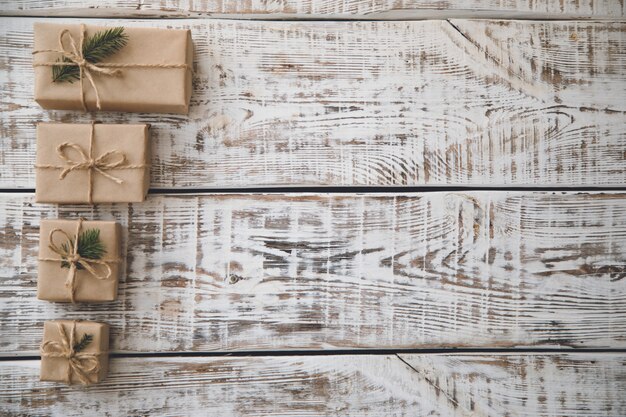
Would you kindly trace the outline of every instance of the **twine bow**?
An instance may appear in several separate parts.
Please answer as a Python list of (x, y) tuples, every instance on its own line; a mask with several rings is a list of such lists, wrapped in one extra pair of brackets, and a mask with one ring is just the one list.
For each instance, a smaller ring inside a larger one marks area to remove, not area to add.
[[(52, 251), (60, 256), (60, 258), (39, 258), (40, 261), (60, 262), (69, 264), (69, 270), (65, 284), (70, 293), (70, 299), (73, 304), (75, 301), (75, 294), (77, 286), (76, 277), (76, 273), (79, 266), (81, 267), (98, 280), (105, 280), (110, 278), (112, 274), (112, 270), (109, 264), (120, 262), (120, 259), (94, 259), (81, 256), (78, 252), (78, 247), (79, 237), (84, 219), (80, 218), (77, 223), (76, 233), (73, 239), (64, 230), (57, 228), (50, 231), (48, 247)], [(54, 236), (58, 233), (62, 234), (71, 244), (66, 246), (58, 245), (54, 241)], [(103, 265), (105, 269), (105, 273), (98, 273), (95, 268), (96, 265)]]
[[(121, 68), (172, 68), (191, 69), (189, 65), (185, 64), (151, 64), (129, 63), (93, 63), (86, 60), (83, 53), (83, 45), (85, 40), (86, 30), (86, 24), (80, 24), (80, 36), (77, 44), (69, 29), (64, 29), (59, 33), (58, 42), (58, 49), (46, 49), (33, 51), (33, 55), (41, 53), (51, 52), (60, 54), (71, 62), (51, 62), (33, 63), (33, 67), (44, 66), (77, 66), (79, 70), (80, 96), (81, 104), (84, 111), (88, 111), (85, 96), (84, 79), (86, 78), (94, 91), (96, 99), (96, 108), (101, 111), (101, 103), (99, 91), (93, 77), (94, 74), (110, 76), (119, 76), (123, 73)], [(69, 40), (69, 47), (63, 42), (66, 36)]]
[(100, 371), (100, 364), (97, 356), (104, 354), (102, 352), (88, 353), (80, 352), (76, 352), (74, 348), (76, 337), (76, 321), (73, 321), (68, 335), (62, 323), (57, 323), (61, 338), (61, 342), (53, 341), (44, 341), (40, 348), (41, 357), (58, 358), (64, 358), (68, 360), (68, 368), (65, 380), (68, 384), (71, 384), (72, 373), (76, 375), (82, 384), (87, 385), (91, 383), (90, 376), (96, 374)]
[[(88, 178), (88, 203), (93, 205), (93, 173), (95, 172), (118, 184), (125, 182), (120, 178), (106, 172), (107, 170), (124, 169), (138, 169), (145, 168), (147, 164), (128, 164), (125, 154), (116, 149), (111, 150), (104, 153), (97, 158), (93, 158), (94, 124), (92, 121), (90, 133), (88, 153), (78, 144), (69, 142), (65, 142), (58, 145), (56, 149), (58, 157), (66, 163), (65, 165), (35, 165), (36, 168), (47, 169), (63, 169), (59, 176), (59, 180), (63, 180), (70, 172), (80, 170), (87, 170)], [(75, 160), (65, 152), (70, 148), (76, 151), (83, 160)]]

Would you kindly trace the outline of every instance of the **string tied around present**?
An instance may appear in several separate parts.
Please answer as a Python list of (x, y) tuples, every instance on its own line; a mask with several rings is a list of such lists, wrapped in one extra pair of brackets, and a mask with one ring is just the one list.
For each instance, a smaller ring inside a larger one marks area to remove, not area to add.
[[(128, 164), (126, 155), (117, 149), (110, 150), (95, 158), (93, 156), (94, 138), (95, 122), (91, 122), (88, 152), (86, 153), (80, 145), (70, 142), (64, 142), (57, 146), (56, 151), (59, 158), (66, 163), (63, 165), (37, 164), (34, 168), (45, 169), (62, 169), (58, 180), (63, 180), (68, 174), (74, 171), (86, 170), (88, 177), (88, 194), (87, 199), (89, 204), (93, 204), (93, 186), (94, 172), (116, 183), (121, 185), (124, 181), (120, 178), (105, 171), (120, 169), (139, 169), (146, 168), (148, 164)], [(67, 151), (71, 148), (81, 156), (80, 160), (73, 159)]]
[[(86, 36), (86, 24), (80, 24), (80, 35), (77, 43), (69, 29), (64, 29), (59, 32), (58, 41), (58, 49), (43, 49), (33, 51), (33, 55), (44, 53), (57, 53), (68, 60), (67, 62), (59, 61), (53, 61), (33, 63), (33, 67), (47, 66), (51, 67), (58, 66), (77, 66), (79, 69), (79, 76), (80, 98), (82, 108), (86, 113), (88, 110), (85, 95), (85, 85), (84, 81), (86, 78), (95, 94), (96, 102), (96, 108), (101, 111), (101, 104), (100, 93), (94, 79), (94, 75), (114, 76), (121, 76), (123, 73), (122, 68), (177, 68), (191, 70), (191, 67), (187, 64), (170, 64), (164, 63), (156, 64), (128, 63), (97, 63), (88, 61), (84, 56), (83, 47)], [(69, 45), (66, 45), (65, 38), (69, 39)]]
[(89, 353), (83, 352), (77, 352), (75, 348), (76, 342), (76, 321), (72, 321), (71, 327), (68, 334), (62, 323), (57, 323), (61, 339), (60, 342), (48, 340), (43, 342), (40, 348), (40, 353), (42, 357), (55, 358), (63, 358), (68, 360), (68, 368), (65, 377), (65, 382), (71, 384), (72, 375), (75, 374), (83, 385), (88, 385), (92, 382), (90, 376), (96, 374), (100, 371), (100, 363), (97, 357), (103, 354), (102, 352), (93, 352)]
[[(76, 278), (79, 267), (87, 271), (90, 275), (99, 280), (106, 280), (111, 278), (112, 272), (111, 263), (118, 263), (122, 261), (118, 258), (112, 259), (97, 259), (81, 256), (78, 251), (79, 239), (80, 234), (84, 220), (82, 217), (78, 219), (75, 236), (73, 238), (66, 232), (59, 228), (52, 229), (48, 236), (48, 248), (59, 256), (59, 258), (39, 258), (40, 261), (44, 261), (66, 263), (69, 265), (69, 271), (66, 280), (65, 285), (69, 292), (71, 302), (75, 304), (75, 295), (77, 287), (77, 282)], [(64, 236), (69, 244), (63, 245), (58, 245), (55, 241), (55, 234), (60, 234)], [(98, 265), (104, 267), (104, 272), (99, 272), (95, 269)]]

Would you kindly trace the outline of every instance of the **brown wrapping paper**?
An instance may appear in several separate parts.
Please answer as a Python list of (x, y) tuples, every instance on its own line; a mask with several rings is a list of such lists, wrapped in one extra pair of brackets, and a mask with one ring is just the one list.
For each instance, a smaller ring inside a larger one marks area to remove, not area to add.
[[(63, 171), (76, 164), (85, 162), (85, 156), (89, 156), (90, 137), (92, 126), (88, 124), (66, 124), (40, 123), (37, 127), (36, 190), (36, 201), (40, 203), (57, 203), (62, 204), (79, 203), (128, 202), (140, 202), (144, 200), (149, 187), (150, 164), (149, 126), (144, 124), (125, 125), (109, 124), (94, 124), (92, 158), (95, 160), (112, 151), (116, 152), (102, 159), (103, 163), (118, 161), (123, 156), (127, 162), (119, 166), (109, 169), (102, 167), (104, 174), (88, 167), (73, 170), (61, 178)], [(85, 155), (83, 155), (74, 148), (67, 146), (59, 150), (59, 146), (64, 143), (80, 146)], [(88, 201), (90, 188), (92, 201)], [(90, 169), (92, 178), (90, 183), (89, 174)]]
[[(109, 328), (107, 324), (86, 321), (54, 320), (55, 321), (45, 321), (41, 355), (41, 366), (40, 377), (41, 381), (65, 382), (71, 384), (85, 384), (77, 373), (82, 371), (88, 383), (97, 383), (104, 379), (108, 371)], [(78, 363), (79, 368), (70, 369), (70, 358), (62, 357), (64, 355), (68, 356), (71, 354), (65, 345), (59, 326), (63, 326), (66, 338), (69, 340), (73, 324), (75, 324), (75, 332), (74, 339), (75, 343), (79, 343), (85, 334), (91, 335), (93, 339), (82, 349), (78, 352), (74, 351), (73, 363)], [(97, 361), (97, 370), (91, 369)]]
[[(143, 68), (131, 67), (121, 68), (122, 76), (111, 76), (100, 74), (93, 74), (94, 81), (98, 89), (102, 111), (108, 110), (130, 112), (152, 112), (188, 114), (192, 85), (191, 67), (193, 62), (193, 49), (190, 30), (125, 27), (125, 32), (128, 36), (128, 44), (101, 62), (105, 63), (126, 64), (186, 64), (189, 69), (181, 68)], [(80, 82), (52, 82), (52, 67), (35, 66), (35, 100), (45, 109), (82, 110)], [(64, 29), (68, 29), (77, 44), (80, 38), (80, 25), (68, 24), (34, 23), (34, 50), (59, 49), (59, 34)], [(84, 79), (83, 87), (86, 107), (90, 110), (96, 110), (96, 94), (89, 82)], [(54, 52), (46, 52), (33, 55), (33, 65), (55, 61), (62, 55)], [(87, 37), (110, 27), (86, 25)]]
[[(75, 270), (73, 279), (74, 297), (74, 302), (104, 302), (116, 300), (117, 294), (119, 274), (121, 269), (120, 246), (120, 227), (115, 221), (82, 221), (81, 232), (95, 228), (100, 230), (100, 240), (104, 245), (106, 252), (101, 260), (107, 264), (111, 271), (110, 276), (106, 277), (108, 270), (105, 265), (99, 264), (90, 265), (98, 277), (85, 268)], [(79, 220), (41, 220), (39, 254), (37, 295), (38, 299), (59, 302), (72, 302), (71, 286), (69, 285), (72, 272), (68, 267), (62, 267), (62, 256), (50, 249), (50, 232), (58, 228), (65, 232), (71, 239), (75, 238)], [(53, 244), (60, 246), (68, 240), (62, 233), (55, 233), (53, 237)]]

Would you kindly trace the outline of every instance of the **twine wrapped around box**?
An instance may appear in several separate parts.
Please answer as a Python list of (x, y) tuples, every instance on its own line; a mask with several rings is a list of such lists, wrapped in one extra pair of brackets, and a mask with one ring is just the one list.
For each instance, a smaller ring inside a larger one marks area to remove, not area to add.
[[(95, 122), (91, 122), (88, 151), (86, 152), (79, 144), (68, 142), (64, 142), (58, 145), (56, 149), (58, 157), (66, 163), (64, 165), (40, 164), (35, 165), (35, 169), (58, 169), (62, 170), (59, 176), (59, 180), (63, 180), (68, 174), (74, 171), (87, 171), (88, 179), (87, 200), (89, 204), (93, 204), (93, 181), (94, 173), (97, 173), (118, 184), (122, 184), (123, 180), (106, 171), (110, 171), (120, 169), (140, 169), (147, 168), (149, 164), (129, 164), (125, 154), (118, 150), (114, 149), (108, 151), (95, 158), (93, 157), (94, 137), (94, 126)], [(75, 160), (65, 151), (72, 149), (79, 154), (82, 160)]]
[[(101, 111), (101, 101), (98, 87), (94, 79), (94, 75), (115, 76), (121, 76), (123, 73), (122, 68), (177, 68), (191, 70), (193, 69), (188, 64), (176, 63), (156, 63), (152, 64), (138, 63), (98, 63), (90, 62), (84, 57), (83, 48), (86, 32), (86, 25), (81, 23), (78, 44), (68, 29), (64, 29), (59, 32), (58, 41), (58, 49), (41, 49), (33, 51), (33, 55), (50, 52), (59, 54), (70, 62), (56, 61), (52, 61), (33, 63), (33, 67), (75, 66), (79, 67), (80, 98), (81, 106), (86, 113), (88, 109), (85, 97), (85, 86), (84, 79), (86, 78), (94, 91), (96, 98), (96, 108)], [(64, 42), (65, 36), (69, 41), (69, 47)]]
[[(95, 259), (83, 256), (78, 253), (79, 237), (84, 219), (80, 218), (77, 223), (76, 232), (73, 239), (63, 230), (59, 228), (52, 229), (48, 236), (48, 248), (60, 256), (57, 258), (39, 258), (39, 261), (66, 263), (69, 265), (69, 271), (65, 283), (70, 295), (70, 301), (75, 304), (75, 296), (77, 284), (76, 273), (79, 267), (87, 271), (90, 275), (99, 280), (106, 280), (112, 278), (112, 274), (111, 263), (121, 263), (121, 258), (103, 259)], [(54, 240), (55, 234), (61, 233), (71, 245), (57, 245)], [(105, 272), (100, 274), (94, 267), (98, 265), (104, 266)]]
[(63, 381), (71, 385), (72, 375), (76, 375), (80, 382), (85, 385), (89, 385), (92, 382), (89, 376), (96, 375), (100, 372), (100, 365), (99, 356), (106, 354), (106, 352), (85, 352), (77, 351), (76, 346), (76, 321), (72, 321), (69, 334), (61, 322), (56, 323), (61, 338), (60, 342), (49, 340), (44, 340), (40, 347), (40, 353), (43, 358), (66, 358), (68, 362), (67, 372)]

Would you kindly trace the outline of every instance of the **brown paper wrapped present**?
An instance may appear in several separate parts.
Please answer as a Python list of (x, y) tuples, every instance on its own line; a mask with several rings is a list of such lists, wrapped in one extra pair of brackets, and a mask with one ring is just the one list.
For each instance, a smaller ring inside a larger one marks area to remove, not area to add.
[(62, 302), (101, 302), (112, 301), (117, 298), (118, 281), (121, 261), (120, 254), (120, 229), (118, 224), (112, 221), (86, 221), (80, 219), (75, 221), (61, 220), (41, 220), (40, 232), (38, 287), (37, 298), (44, 300)]
[[(123, 27), (114, 49), (108, 54), (94, 54), (90, 45), (94, 44), (93, 40), (111, 30), (119, 29), (91, 25), (34, 23), (34, 52), (33, 63), (35, 74), (35, 99), (43, 108), (66, 110), (108, 110), (132, 112), (188, 113), (192, 84), (193, 47), (190, 30)], [(61, 77), (52, 71), (65, 67), (71, 67), (72, 76)]]
[(68, 384), (82, 384), (86, 385), (99, 382), (106, 376), (108, 369), (109, 328), (107, 324), (85, 321), (56, 320), (45, 322), (43, 340), (40, 350), (41, 356), (41, 372), (40, 377), (41, 381), (64, 382)]
[(36, 198), (36, 202), (65, 204), (70, 203), (138, 202), (144, 201), (149, 185), (149, 171), (150, 151), (148, 134), (149, 126), (145, 124), (124, 125), (110, 124), (66, 124), (40, 123), (37, 127)]

